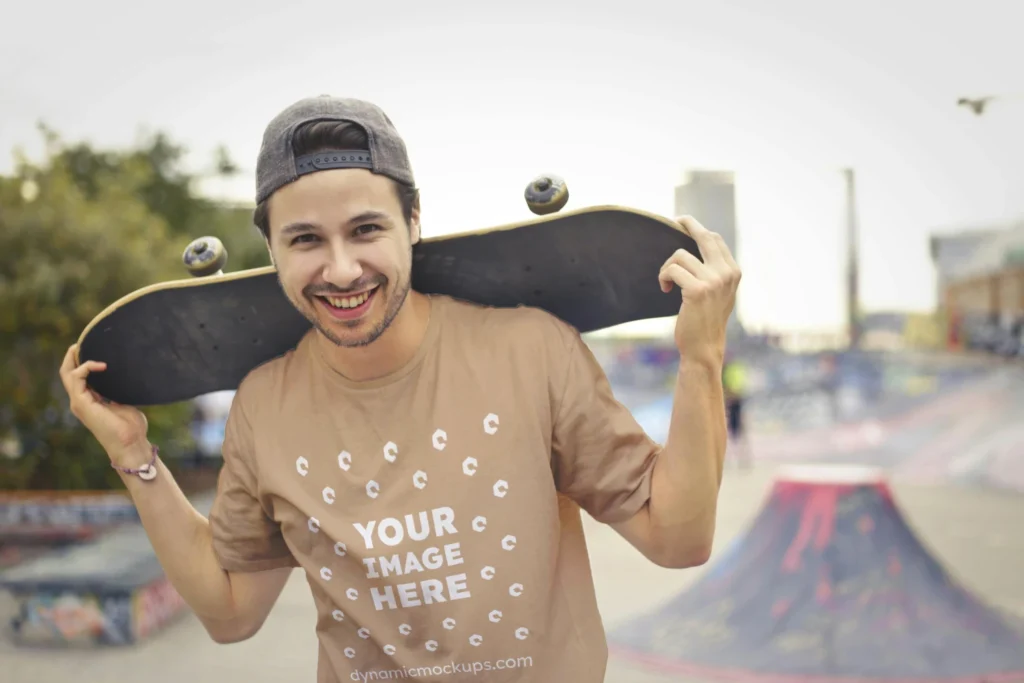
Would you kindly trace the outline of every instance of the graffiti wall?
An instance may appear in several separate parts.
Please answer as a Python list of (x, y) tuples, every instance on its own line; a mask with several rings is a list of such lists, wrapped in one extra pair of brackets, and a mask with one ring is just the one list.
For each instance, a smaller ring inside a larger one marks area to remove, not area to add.
[(166, 578), (162, 578), (136, 591), (133, 597), (133, 633), (135, 640), (142, 640), (157, 632), (185, 610), (186, 605), (183, 599)]
[(12, 625), (14, 639), (20, 644), (51, 644), (58, 643), (67, 645), (84, 644), (124, 645), (132, 642), (132, 621), (131, 594), (126, 592), (108, 594), (84, 593), (70, 590), (59, 592), (40, 592), (16, 597), (19, 604), (19, 614)]
[(20, 644), (101, 645), (114, 646), (131, 644), (148, 638), (183, 613), (186, 603), (166, 579), (162, 578), (132, 591), (97, 592), (76, 590), (71, 588), (61, 591), (41, 591), (15, 596), (20, 610), (12, 625), (14, 638)]
[(20, 643), (44, 642), (54, 644), (125, 645), (152, 635), (185, 609), (184, 602), (169, 583), (141, 524), (125, 524), (86, 543), (71, 545), (64, 549), (51, 552), (0, 572), (0, 587), (11, 595), (18, 606), (18, 615), (13, 624), (13, 638)]

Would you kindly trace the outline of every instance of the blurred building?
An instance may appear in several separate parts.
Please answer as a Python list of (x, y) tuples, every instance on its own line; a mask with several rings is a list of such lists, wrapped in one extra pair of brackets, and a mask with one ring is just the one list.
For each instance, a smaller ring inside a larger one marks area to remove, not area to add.
[[(692, 170), (685, 173), (681, 183), (675, 188), (674, 216), (692, 215), (705, 226), (721, 235), (737, 261), (742, 264), (737, 248), (737, 221), (735, 179), (735, 175), (732, 171), (710, 170)], [(729, 321), (730, 334), (742, 336), (743, 329), (738, 316), (738, 303)]]
[(1007, 355), (1020, 355), (1024, 346), (1024, 220), (1007, 225), (986, 227), (933, 236), (931, 240), (931, 254), (936, 270), (937, 301), (941, 313), (946, 320), (947, 342), (950, 347), (992, 351)]

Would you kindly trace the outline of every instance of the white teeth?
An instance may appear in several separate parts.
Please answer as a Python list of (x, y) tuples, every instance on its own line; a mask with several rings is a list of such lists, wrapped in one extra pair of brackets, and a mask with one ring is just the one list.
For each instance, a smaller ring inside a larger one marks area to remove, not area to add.
[(366, 301), (372, 292), (372, 290), (353, 297), (325, 297), (328, 302), (333, 306), (337, 308), (348, 309), (357, 307)]

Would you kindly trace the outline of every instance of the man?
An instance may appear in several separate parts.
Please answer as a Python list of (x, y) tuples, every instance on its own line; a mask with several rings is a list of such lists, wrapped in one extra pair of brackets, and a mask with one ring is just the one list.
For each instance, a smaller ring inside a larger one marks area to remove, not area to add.
[(735, 455), (741, 468), (749, 468), (752, 464), (749, 440), (747, 434), (743, 411), (746, 395), (746, 368), (740, 359), (728, 356), (723, 369), (723, 386), (726, 403), (728, 435), (730, 440), (735, 448)]
[(412, 248), (420, 238), (420, 206), (404, 143), (388, 117), (372, 103), (326, 97), (305, 99), (285, 109), (267, 126), (257, 164), (256, 223), (263, 232), (284, 293), (313, 326), (294, 350), (251, 371), (236, 392), (228, 421), (216, 501), (207, 520), (192, 508), (160, 462), (140, 411), (107, 403), (86, 389), (86, 376), (105, 367), (92, 361), (75, 368), (73, 346), (61, 370), (74, 413), (98, 437), (123, 477), (166, 574), (217, 643), (248, 639), (262, 626), (293, 567), (304, 570), (318, 609), (319, 682), (373, 679), (603, 682), (607, 653), (580, 517), (580, 508), (614, 528), (652, 562), (668, 567), (700, 566), (710, 555), (725, 445), (725, 421), (721, 379), (726, 327), (740, 273), (723, 241), (689, 217), (680, 222), (700, 246), (704, 263), (683, 251), (669, 255), (657, 278), (667, 296), (678, 285), (684, 297), (674, 336), (681, 355), (672, 425), (664, 449), (652, 441), (613, 396), (602, 370), (574, 328), (542, 311), (525, 307), (497, 310), (411, 289)]

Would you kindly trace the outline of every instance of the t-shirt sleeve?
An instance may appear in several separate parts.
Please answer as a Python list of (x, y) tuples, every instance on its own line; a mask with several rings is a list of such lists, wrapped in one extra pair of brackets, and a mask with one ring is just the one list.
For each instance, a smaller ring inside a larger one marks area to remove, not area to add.
[(552, 402), (553, 408), (552, 462), (557, 489), (573, 499), (596, 520), (607, 523), (624, 521), (640, 511), (650, 498), (653, 467), (661, 448), (644, 430), (627, 408), (615, 398), (605, 373), (592, 352), (575, 329), (559, 324), (559, 332), (552, 344), (554, 353), (550, 361)]
[(223, 465), (219, 474), (216, 495), (209, 515), (214, 553), (222, 567), (227, 571), (246, 572), (298, 566), (286, 543), (279, 524), (269, 516), (259, 498), (251, 422), (239, 390), (234, 397), (225, 428), (225, 436), (222, 447)]

